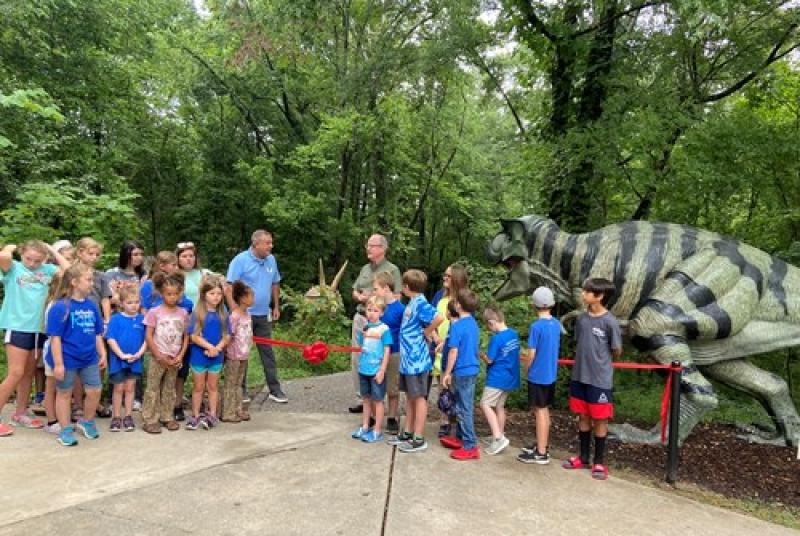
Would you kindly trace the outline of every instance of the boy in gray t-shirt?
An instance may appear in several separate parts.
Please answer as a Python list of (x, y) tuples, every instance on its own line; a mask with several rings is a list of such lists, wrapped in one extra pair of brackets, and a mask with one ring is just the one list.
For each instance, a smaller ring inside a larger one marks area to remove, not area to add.
[(608, 430), (608, 419), (613, 416), (613, 372), (612, 357), (619, 357), (622, 352), (621, 330), (616, 318), (605, 308), (615, 289), (612, 282), (601, 278), (592, 278), (583, 283), (582, 300), (589, 310), (578, 317), (575, 328), (576, 344), (575, 364), (570, 384), (569, 408), (579, 416), (580, 457), (574, 456), (564, 462), (563, 467), (567, 469), (577, 469), (589, 465), (592, 430), (594, 434), (595, 449), (592, 470), (592, 478), (603, 480), (608, 477), (608, 470), (604, 463), (605, 442)]

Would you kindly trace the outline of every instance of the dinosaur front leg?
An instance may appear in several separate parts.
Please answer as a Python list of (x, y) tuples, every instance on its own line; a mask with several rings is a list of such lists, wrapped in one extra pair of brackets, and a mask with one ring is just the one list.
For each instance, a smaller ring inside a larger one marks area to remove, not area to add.
[[(682, 365), (679, 426), (679, 443), (683, 443), (694, 427), (706, 414), (717, 406), (718, 398), (712, 386), (693, 363), (688, 346), (679, 337), (670, 337), (660, 336), (651, 340), (652, 345), (648, 352), (656, 361), (662, 364), (669, 364), (673, 361), (679, 361)], [(643, 430), (629, 424), (613, 425), (610, 430), (614, 437), (624, 442), (656, 444), (661, 442), (661, 426), (657, 424), (649, 430)]]
[(800, 440), (800, 418), (789, 393), (788, 385), (781, 377), (759, 368), (745, 360), (732, 360), (717, 363), (703, 367), (703, 371), (710, 377), (751, 395), (761, 402), (776, 426), (776, 433), (771, 435), (758, 432), (745, 435), (744, 438), (752, 442), (796, 446)]

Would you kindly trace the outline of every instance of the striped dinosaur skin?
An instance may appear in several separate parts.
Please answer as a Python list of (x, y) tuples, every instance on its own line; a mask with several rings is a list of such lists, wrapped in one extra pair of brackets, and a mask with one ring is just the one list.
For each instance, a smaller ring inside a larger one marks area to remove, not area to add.
[[(552, 288), (560, 301), (579, 308), (581, 283), (589, 277), (602, 277), (613, 281), (617, 291), (608, 306), (626, 329), (626, 335), (636, 348), (664, 364), (678, 359), (686, 368), (682, 377), (681, 440), (685, 438), (702, 416), (717, 405), (717, 397), (705, 375), (746, 392), (762, 402), (776, 423), (776, 435), (768, 440), (795, 445), (800, 438), (800, 421), (784, 379), (762, 370), (740, 358), (800, 344), (800, 270), (760, 250), (718, 234), (683, 225), (646, 222), (628, 222), (611, 225), (590, 233), (574, 235), (561, 231), (554, 222), (536, 215), (501, 221), (504, 230), (491, 241), (486, 252), (491, 263), (503, 263), (510, 269), (507, 281), (494, 294), (500, 300), (529, 293), (540, 284)], [(625, 428), (618, 433), (625, 440), (655, 442), (657, 434)], [(749, 439), (765, 440), (762, 436)]]

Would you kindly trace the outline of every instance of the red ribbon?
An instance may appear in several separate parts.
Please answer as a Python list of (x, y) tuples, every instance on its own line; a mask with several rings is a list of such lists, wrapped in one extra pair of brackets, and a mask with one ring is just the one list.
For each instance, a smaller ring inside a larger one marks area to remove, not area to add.
[(252, 339), (256, 344), (265, 344), (282, 347), (301, 348), (304, 359), (314, 365), (322, 363), (328, 356), (330, 352), (340, 352), (344, 353), (355, 352), (360, 352), (362, 348), (336, 345), (329, 345), (321, 341), (316, 341), (310, 344), (254, 336)]
[[(670, 408), (670, 395), (672, 383), (672, 365), (653, 365), (625, 362), (616, 362), (612, 363), (613, 368), (628, 369), (651, 370), (670, 370), (661, 399), (660, 421), (661, 427), (661, 442), (666, 444), (666, 437), (667, 425)], [(557, 364), (564, 365), (574, 365), (575, 360), (567, 359), (559, 359)]]

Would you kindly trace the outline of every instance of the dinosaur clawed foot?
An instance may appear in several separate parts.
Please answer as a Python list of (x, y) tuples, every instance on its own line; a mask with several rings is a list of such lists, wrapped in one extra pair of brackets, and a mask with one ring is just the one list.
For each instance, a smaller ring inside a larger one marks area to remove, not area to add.
[(749, 425), (737, 424), (736, 427), (738, 432), (735, 436), (750, 443), (780, 446), (788, 446), (797, 445), (800, 437), (788, 438), (774, 428), (754, 423)]
[(609, 437), (625, 443), (656, 444), (661, 444), (660, 429), (658, 426), (650, 430), (645, 430), (626, 423), (622, 424), (609, 425)]

